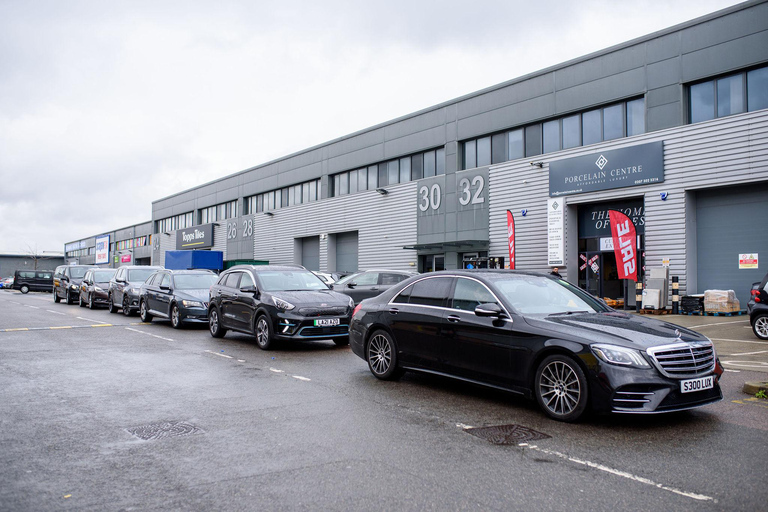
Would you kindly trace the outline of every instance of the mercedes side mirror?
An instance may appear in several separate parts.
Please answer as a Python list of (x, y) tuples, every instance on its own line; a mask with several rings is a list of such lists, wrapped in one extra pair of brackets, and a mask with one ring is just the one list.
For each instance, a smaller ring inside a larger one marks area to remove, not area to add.
[(475, 315), (481, 317), (494, 317), (498, 318), (504, 315), (503, 311), (499, 305), (494, 303), (485, 303), (477, 306), (474, 311)]

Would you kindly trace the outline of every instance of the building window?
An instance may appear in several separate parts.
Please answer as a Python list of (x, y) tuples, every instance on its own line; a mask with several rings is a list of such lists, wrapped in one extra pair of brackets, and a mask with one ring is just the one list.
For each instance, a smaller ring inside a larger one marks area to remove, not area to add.
[(601, 142), (645, 133), (645, 106), (644, 97), (576, 114), (554, 119), (475, 139), (464, 141), (462, 145), (463, 157), (461, 162), (464, 169), (499, 163), (505, 160), (513, 160)]
[(444, 148), (433, 150), (383, 162), (358, 169), (344, 172), (333, 175), (330, 180), (331, 189), (328, 195), (335, 197), (370, 190), (374, 190), (379, 187), (398, 184), (437, 175), (445, 174), (445, 152)]
[(192, 211), (187, 213), (178, 215), (158, 220), (155, 224), (156, 232), (160, 233), (165, 232), (169, 232), (190, 227), (194, 225), (193, 218), (194, 216)]
[(734, 74), (690, 85), (688, 90), (690, 123), (696, 123), (736, 114), (768, 108), (768, 66), (749, 71)]
[[(319, 197), (320, 179), (310, 181), (266, 192), (245, 198), (243, 214), (248, 215), (282, 208), (299, 204), (317, 201)], [(350, 183), (347, 181), (347, 187)]]

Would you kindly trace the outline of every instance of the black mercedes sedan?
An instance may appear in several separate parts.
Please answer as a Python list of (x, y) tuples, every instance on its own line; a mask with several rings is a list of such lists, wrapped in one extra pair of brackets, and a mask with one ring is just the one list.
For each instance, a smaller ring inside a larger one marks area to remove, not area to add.
[(207, 322), (208, 293), (210, 288), (216, 281), (218, 276), (212, 270), (172, 270), (162, 269), (149, 276), (145, 282), (141, 285), (139, 295), (139, 311), (142, 322), (151, 322), (154, 317), (169, 319), (173, 328), (181, 328), (184, 323), (200, 323)]
[(293, 266), (276, 266), (240, 265), (228, 269), (210, 289), (210, 304), (208, 313), (210, 333), (215, 338), (223, 337), (229, 329), (255, 336), (258, 347), (265, 350), (272, 349), (277, 340), (331, 340), (338, 346), (349, 345), (349, 322), (354, 304), (350, 297), (331, 290), (320, 278), (306, 269)]
[(578, 420), (585, 412), (646, 414), (685, 410), (722, 400), (719, 379), (723, 372), (711, 340), (694, 331), (648, 317), (615, 311), (582, 290), (559, 278), (531, 272), (495, 270), (437, 271), (411, 278), (356, 306), (350, 326), (350, 342), (353, 352), (366, 361), (374, 376), (383, 380), (397, 379), (407, 370), (432, 373), (513, 392), (536, 400), (543, 411), (553, 419), (570, 422)]

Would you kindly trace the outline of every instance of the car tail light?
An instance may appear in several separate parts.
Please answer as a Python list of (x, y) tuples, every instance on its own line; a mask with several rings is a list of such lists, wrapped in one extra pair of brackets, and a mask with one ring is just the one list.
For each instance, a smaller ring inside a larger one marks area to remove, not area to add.
[(354, 317), (357, 312), (361, 309), (362, 305), (363, 304), (358, 304), (353, 310), (352, 317)]
[(755, 296), (755, 302), (759, 302), (757, 303), (761, 302), (761, 300), (759, 296)]

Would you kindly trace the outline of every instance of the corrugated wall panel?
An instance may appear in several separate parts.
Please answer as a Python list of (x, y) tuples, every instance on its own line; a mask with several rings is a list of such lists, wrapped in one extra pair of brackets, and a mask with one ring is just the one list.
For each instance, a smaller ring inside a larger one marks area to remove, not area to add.
[(224, 261), (228, 260), (227, 259), (227, 236), (226, 229), (227, 221), (223, 220), (213, 224), (214, 244), (211, 250), (222, 251)]
[[(607, 143), (560, 152), (555, 155), (540, 155), (534, 159), (545, 161), (545, 169), (530, 166), (529, 159), (504, 163), (490, 169), (490, 256), (507, 255), (505, 210), (512, 209), (516, 222), (517, 269), (547, 271), (547, 219), (548, 175), (546, 162), (656, 141), (664, 140), (665, 183), (561, 197), (568, 206), (631, 197), (643, 197), (645, 206), (646, 266), (660, 266), (663, 258), (671, 258), (670, 275), (679, 276), (681, 295), (687, 293), (687, 277), (688, 273), (687, 262), (694, 247), (686, 247), (686, 223), (695, 220), (687, 217), (686, 191), (768, 180), (768, 110), (764, 110), (651, 133)], [(660, 192), (668, 192), (667, 201), (661, 201)], [(566, 219), (566, 240), (572, 236)], [(524, 219), (519, 212), (525, 207), (529, 210)], [(566, 262), (574, 257), (566, 251)]]
[[(373, 191), (369, 191), (276, 210), (272, 217), (257, 213), (254, 218), (254, 257), (258, 260), (268, 260), (273, 264), (290, 264), (294, 262), (294, 239), (309, 236), (358, 231), (358, 269), (381, 267), (406, 270), (416, 268), (416, 251), (402, 248), (416, 243), (417, 181), (386, 187), (390, 194), (384, 196)], [(329, 236), (321, 241), (320, 255), (321, 271), (337, 270), (327, 268)]]

